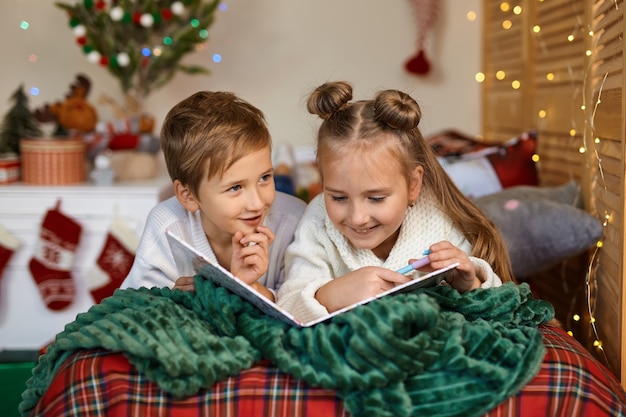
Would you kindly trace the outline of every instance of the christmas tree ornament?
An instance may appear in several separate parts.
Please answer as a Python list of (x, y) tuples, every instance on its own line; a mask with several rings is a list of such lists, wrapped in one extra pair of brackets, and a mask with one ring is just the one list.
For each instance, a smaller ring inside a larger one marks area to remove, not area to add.
[(438, 0), (411, 0), (411, 5), (413, 9), (413, 14), (417, 29), (417, 53), (405, 62), (405, 69), (412, 74), (423, 75), (427, 75), (431, 69), (431, 65), (426, 55), (426, 40), (429, 33), (435, 23), (439, 13)]
[(0, 224), (0, 278), (2, 278), (2, 274), (14, 252), (22, 245), (18, 238), (11, 233)]
[(95, 302), (98, 303), (103, 299), (111, 295), (118, 288), (126, 277), (130, 270), (134, 261), (135, 253), (139, 243), (139, 239), (130, 227), (124, 222), (117, 218), (113, 222), (108, 232), (102, 249), (99, 255), (95, 265), (89, 272), (87, 276), (87, 286)]
[(150, 93), (166, 84), (179, 71), (189, 74), (207, 74), (208, 70), (202, 66), (186, 65), (181, 64), (183, 56), (196, 51), (198, 46), (207, 42), (209, 28), (213, 23), (220, 0), (186, 0), (182, 1), (160, 0), (137, 0), (116, 2), (92, 1), (57, 2), (56, 6), (67, 12), (69, 24), (77, 42), (89, 62), (103, 66), (119, 81), (122, 91), (126, 94), (134, 94), (141, 98), (147, 97)]
[(74, 220), (60, 211), (60, 200), (58, 200), (56, 206), (45, 214), (41, 227), (39, 238), (37, 242), (35, 252), (29, 263), (29, 268), (46, 306), (52, 310), (61, 310), (67, 307), (73, 302), (75, 295), (75, 285), (71, 273), (77, 248), (80, 241), (82, 226)]

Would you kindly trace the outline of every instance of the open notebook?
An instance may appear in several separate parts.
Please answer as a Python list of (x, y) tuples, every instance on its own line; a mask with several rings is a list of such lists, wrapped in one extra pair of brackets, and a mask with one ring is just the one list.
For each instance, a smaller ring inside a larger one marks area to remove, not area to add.
[(175, 260), (180, 270), (187, 270), (190, 264), (195, 273), (208, 279), (247, 300), (269, 316), (285, 322), (295, 326), (308, 327), (326, 320), (373, 300), (387, 295), (413, 291), (420, 288), (434, 286), (443, 280), (446, 272), (457, 267), (458, 263), (453, 264), (445, 268), (431, 272), (406, 283), (397, 286), (389, 290), (339, 310), (313, 321), (303, 323), (288, 312), (280, 307), (218, 264), (206, 258), (193, 247), (168, 230), (165, 231)]

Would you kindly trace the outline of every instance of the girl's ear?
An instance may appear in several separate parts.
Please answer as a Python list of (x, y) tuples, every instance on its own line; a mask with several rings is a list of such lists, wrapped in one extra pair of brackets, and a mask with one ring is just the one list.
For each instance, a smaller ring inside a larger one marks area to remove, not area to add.
[(194, 212), (199, 209), (199, 203), (193, 193), (187, 185), (183, 185), (179, 180), (174, 180), (174, 192), (177, 199), (182, 206), (187, 210), (191, 212)]
[(414, 168), (409, 189), (409, 201), (413, 203), (416, 202), (419, 197), (421, 189), (423, 178), (424, 169), (421, 165)]

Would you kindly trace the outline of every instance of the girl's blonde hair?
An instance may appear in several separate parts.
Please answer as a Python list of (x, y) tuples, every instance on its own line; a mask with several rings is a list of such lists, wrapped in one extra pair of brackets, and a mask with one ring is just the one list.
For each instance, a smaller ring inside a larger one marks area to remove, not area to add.
[(230, 92), (220, 92), (202, 91), (194, 94), (175, 105), (167, 114), (161, 130), (161, 144), (167, 168), (172, 181), (177, 180), (190, 187), (191, 191), (197, 196), (199, 186), (203, 178), (221, 177), (225, 171), (242, 157), (266, 147), (271, 147), (271, 137), (262, 112), (254, 106)]
[(492, 221), (485, 216), (455, 185), (439, 163), (432, 149), (425, 141), (418, 127), (421, 117), (421, 111), (417, 102), (406, 93), (396, 90), (383, 90), (378, 92), (372, 100), (351, 101), (353, 97), (351, 84), (343, 81), (325, 83), (314, 90), (308, 99), (307, 108), (310, 113), (318, 116), (324, 120), (318, 130), (317, 143), (317, 162), (320, 167), (324, 161), (335, 161), (345, 152), (354, 151), (354, 147), (372, 149), (388, 149), (399, 162), (404, 176), (410, 185), (414, 167), (422, 166), (424, 170), (422, 185), (432, 191), (442, 209), (451, 219), (456, 227), (465, 235), (472, 247), (472, 255), (488, 262), (503, 282), (514, 280), (507, 247), (500, 233)]

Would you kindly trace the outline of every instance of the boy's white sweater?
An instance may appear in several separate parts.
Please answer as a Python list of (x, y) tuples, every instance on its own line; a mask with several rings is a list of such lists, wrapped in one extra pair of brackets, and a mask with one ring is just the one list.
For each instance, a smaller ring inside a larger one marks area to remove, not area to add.
[[(175, 196), (156, 205), (149, 213), (131, 271), (122, 284), (120, 288), (159, 287), (173, 287), (175, 282), (179, 277), (196, 275), (193, 270), (178, 270), (165, 233), (166, 228), (170, 230), (194, 247), (209, 259), (217, 262), (201, 223), (199, 212), (190, 213), (175, 199)], [(277, 290), (284, 279), (284, 255), (286, 248), (292, 241), (296, 227), (306, 205), (301, 199), (276, 191), (276, 198), (263, 223), (275, 233), (275, 239), (270, 248), (270, 257), (268, 271), (258, 280), (268, 289)]]

